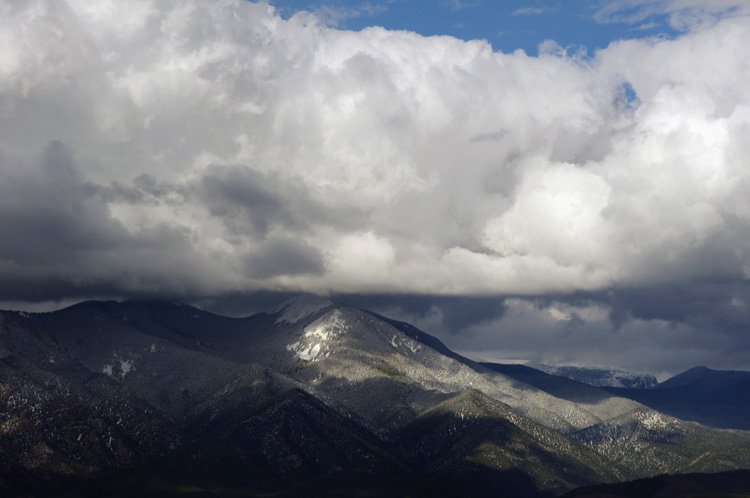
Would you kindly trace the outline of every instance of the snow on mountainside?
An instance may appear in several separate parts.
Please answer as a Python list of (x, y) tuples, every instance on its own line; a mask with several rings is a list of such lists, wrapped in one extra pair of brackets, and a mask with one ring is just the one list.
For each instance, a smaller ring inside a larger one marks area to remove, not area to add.
[(335, 339), (340, 335), (344, 334), (350, 328), (343, 319), (339, 310), (335, 310), (304, 328), (304, 333), (300, 339), (294, 343), (286, 346), (287, 350), (293, 352), (299, 360), (308, 361), (312, 362), (324, 357), (330, 356)]
[(552, 366), (541, 364), (528, 364), (532, 367), (550, 374), (562, 376), (580, 382), (599, 387), (613, 387), (637, 389), (649, 389), (655, 387), (658, 383), (655, 377), (648, 374), (628, 372), (623, 370), (608, 368), (596, 368), (565, 366)]

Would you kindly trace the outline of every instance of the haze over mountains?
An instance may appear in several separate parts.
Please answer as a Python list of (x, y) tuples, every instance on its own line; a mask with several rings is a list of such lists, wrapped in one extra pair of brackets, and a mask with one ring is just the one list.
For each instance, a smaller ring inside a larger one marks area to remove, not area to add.
[[(600, 387), (525, 366), (478, 363), (454, 353), (433, 337), (402, 322), (307, 294), (269, 311), (244, 318), (221, 317), (184, 304), (163, 301), (85, 302), (55, 312), (34, 314), (5, 311), (0, 314), (0, 492), (10, 497), (59, 492), (179, 496), (189, 488), (203, 493), (242, 494), (281, 492), (281, 496), (352, 495), (366, 491), (372, 496), (557, 496), (580, 486), (648, 477), (663, 473), (716, 472), (750, 467), (749, 413), (750, 373), (694, 369), (650, 388)], [(608, 371), (598, 375), (621, 379), (633, 379)]]

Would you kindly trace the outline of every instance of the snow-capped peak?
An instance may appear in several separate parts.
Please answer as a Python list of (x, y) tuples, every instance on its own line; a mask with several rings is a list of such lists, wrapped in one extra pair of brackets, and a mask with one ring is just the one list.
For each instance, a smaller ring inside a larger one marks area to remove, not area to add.
[(284, 322), (291, 323), (295, 323), (302, 319), (314, 314), (335, 304), (329, 300), (315, 295), (301, 295), (284, 302), (272, 310), (270, 314), (282, 314), (277, 319), (275, 323), (280, 323)]

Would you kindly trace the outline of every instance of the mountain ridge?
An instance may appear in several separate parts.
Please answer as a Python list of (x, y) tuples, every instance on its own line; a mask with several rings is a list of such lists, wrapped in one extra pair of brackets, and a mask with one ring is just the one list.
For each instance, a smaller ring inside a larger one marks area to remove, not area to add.
[[(98, 476), (123, 475), (151, 460), (167, 481), (207, 487), (215, 486), (209, 468), (228, 485), (256, 492), (307, 490), (312, 482), (324, 482), (328, 490), (379, 476), (387, 489), (436, 489), (425, 484), (438, 476), (445, 489), (491, 495), (501, 488), (514, 489), (518, 496), (553, 496), (578, 485), (648, 476), (652, 470), (681, 471), (687, 459), (699, 457), (697, 470), (750, 464), (745, 433), (733, 437), (740, 445), (733, 451), (723, 431), (695, 427), (610, 391), (530, 369), (477, 363), (451, 351), (438, 339), (405, 323), (308, 295), (268, 311), (240, 318), (223, 317), (175, 302), (147, 300), (85, 302), (50, 313), (35, 314), (0, 312), (0, 382), (5, 402), (22, 407), (0, 413), (0, 458), (10, 459), (13, 476), (47, 491), (95, 483)], [(74, 477), (63, 477), (63, 468), (33, 452), (33, 448), (53, 448), (64, 462), (78, 454), (68, 449), (79, 434), (56, 424), (58, 435), (28, 431), (30, 449), (11, 459), (26, 432), (7, 429), (28, 420), (32, 428), (62, 413), (79, 413), (80, 400), (107, 414), (101, 435), (93, 434), (89, 449), (121, 433), (121, 446), (134, 456), (126, 461), (105, 444), (99, 452), (108, 464), (86, 473), (69, 466)], [(648, 464), (623, 457), (622, 447), (634, 440)], [(150, 423), (165, 428), (139, 451), (137, 443)], [(457, 436), (450, 452), (436, 460), (429, 453)], [(133, 424), (120, 427), (129, 407), (142, 407)], [(187, 482), (179, 469), (196, 468), (195, 479)], [(695, 452), (702, 443), (713, 445), (710, 457)], [(11, 489), (10, 477), (0, 475), (0, 489)], [(36, 419), (22, 418), (29, 408), (40, 414)], [(283, 424), (281, 419), (298, 420), (297, 426)]]

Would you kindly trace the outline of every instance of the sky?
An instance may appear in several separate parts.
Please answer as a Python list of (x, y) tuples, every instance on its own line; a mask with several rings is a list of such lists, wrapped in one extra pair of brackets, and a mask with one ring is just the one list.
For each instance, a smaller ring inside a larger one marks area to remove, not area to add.
[[(681, 32), (681, 25), (670, 21), (672, 16), (669, 8), (651, 9), (652, 2), (622, 2), (615, 10), (606, 7), (615, 3), (586, 0), (563, 1), (479, 0), (395, 0), (378, 2), (366, 1), (334, 2), (323, 0), (278, 0), (271, 2), (283, 18), (288, 19), (301, 11), (311, 12), (328, 25), (339, 29), (359, 31), (370, 26), (381, 26), (390, 30), (407, 30), (425, 36), (449, 36), (465, 40), (485, 40), (497, 51), (511, 53), (520, 49), (533, 56), (539, 55), (539, 45), (548, 40), (571, 52), (584, 50), (592, 55), (598, 49), (606, 48), (612, 41), (650, 36), (675, 36)], [(726, 8), (701, 14), (720, 16)]]
[(368, 2), (197, 0), (86, 1), (0, 0), (0, 309), (49, 310), (87, 299), (170, 298), (235, 316), (255, 312), (300, 292), (316, 293), (413, 323), (470, 358), (616, 367), (666, 376), (697, 365), (750, 370), (750, 31), (750, 4), (740, 0), (598, 0), (529, 2), (374, 0)]

